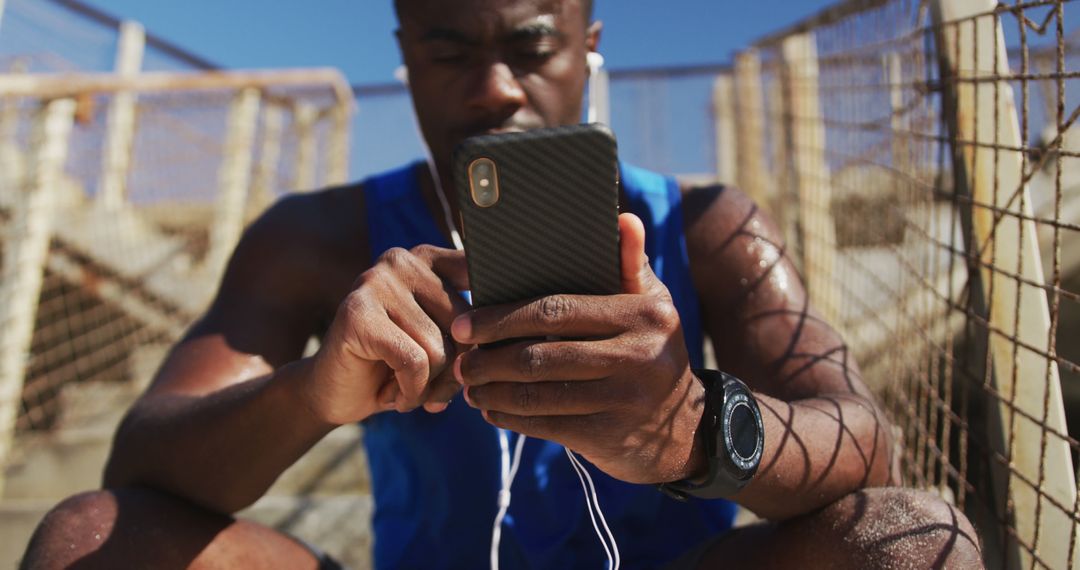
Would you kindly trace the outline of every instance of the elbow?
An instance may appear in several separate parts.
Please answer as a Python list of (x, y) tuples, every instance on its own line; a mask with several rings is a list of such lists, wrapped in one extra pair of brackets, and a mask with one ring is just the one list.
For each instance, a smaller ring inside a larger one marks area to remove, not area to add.
[(836, 404), (834, 420), (841, 431), (827, 467), (814, 479), (811, 488), (827, 488), (845, 494), (866, 488), (888, 486), (899, 482), (895, 476), (898, 457), (894, 428), (882, 409), (868, 396), (848, 396)]
[(201, 463), (197, 461), (179, 463), (159, 453), (171, 453), (166, 449), (162, 449), (153, 436), (154, 430), (145, 424), (139, 425), (138, 411), (132, 410), (118, 428), (104, 469), (102, 483), (106, 489), (139, 488), (167, 494), (172, 497), (217, 513), (231, 515), (251, 505), (261, 497), (262, 491), (221, 483), (231, 479), (224, 477), (209, 484), (198, 482), (205, 480), (189, 469)]
[(132, 450), (133, 445), (131, 423), (133, 422), (132, 411), (129, 411), (118, 427), (113, 439), (110, 451), (104, 468), (102, 486), (109, 489), (137, 486), (140, 478), (137, 468), (141, 465), (145, 465), (147, 461), (140, 461), (134, 457), (137, 453)]
[(867, 426), (864, 430), (865, 434), (863, 448), (870, 450), (863, 455), (868, 457), (865, 464), (865, 474), (860, 488), (889, 486), (899, 484), (899, 449), (896, 442), (894, 427), (880, 408), (870, 401), (866, 403), (873, 410), (871, 426)]
[(237, 484), (227, 485), (218, 483), (218, 484), (203, 486), (194, 492), (188, 494), (191, 501), (200, 506), (209, 510), (227, 515), (232, 515), (252, 505), (264, 495), (267, 488), (258, 488)]

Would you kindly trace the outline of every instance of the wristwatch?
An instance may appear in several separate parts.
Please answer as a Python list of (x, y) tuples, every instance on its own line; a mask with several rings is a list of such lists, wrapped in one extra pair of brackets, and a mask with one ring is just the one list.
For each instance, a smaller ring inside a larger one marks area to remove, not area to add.
[(681, 500), (686, 500), (688, 496), (710, 499), (729, 497), (745, 486), (756, 472), (762, 456), (764, 445), (764, 432), (760, 411), (755, 398), (745, 384), (733, 376), (720, 371), (694, 368), (693, 373), (705, 385), (704, 411), (696, 435), (701, 438), (706, 456), (708, 471), (704, 481), (683, 480), (658, 484), (658, 489), (669, 496)]

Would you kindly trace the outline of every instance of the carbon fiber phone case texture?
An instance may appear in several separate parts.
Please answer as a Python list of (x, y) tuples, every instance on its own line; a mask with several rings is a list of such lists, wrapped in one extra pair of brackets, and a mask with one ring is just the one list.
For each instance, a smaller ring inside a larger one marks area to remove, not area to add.
[[(462, 217), (473, 304), (479, 306), (507, 303), (553, 294), (612, 294), (620, 292), (618, 236), (618, 174), (616, 141), (608, 128), (600, 125), (580, 125), (474, 137), (462, 142), (454, 153), (454, 174)], [(480, 158), (490, 158), (496, 165), (500, 195), (497, 204), (484, 208), (475, 205), (469, 192), (468, 166)]]

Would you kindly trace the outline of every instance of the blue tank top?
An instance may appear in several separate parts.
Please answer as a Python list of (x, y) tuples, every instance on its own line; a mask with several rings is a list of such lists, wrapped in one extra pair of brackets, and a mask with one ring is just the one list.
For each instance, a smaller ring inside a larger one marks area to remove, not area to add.
[[(488, 568), (492, 528), (500, 482), (500, 448), (497, 430), (458, 397), (440, 415), (418, 410), (404, 415), (387, 411), (363, 422), (375, 507), (373, 518), (375, 568)], [(561, 445), (531, 438), (526, 441), (519, 470), (511, 488), (512, 501), (502, 529), (499, 567), (507, 569), (604, 569), (607, 558), (590, 520), (581, 485)], [(729, 501), (675, 501), (648, 485), (634, 485), (615, 480), (583, 461), (595, 482), (601, 508), (617, 542), (624, 568), (657, 568), (706, 539), (730, 527), (736, 508)], [(622, 164), (621, 177), (630, 210), (643, 220), (646, 230), (646, 251), (653, 269), (669, 289), (680, 316), (692, 366), (702, 366), (702, 329), (697, 297), (690, 276), (680, 206), (681, 196), (676, 180)], [(391, 247), (410, 248), (423, 243), (450, 248), (422, 199), (415, 164), (365, 180), (364, 189), (373, 260)], [(511, 434), (511, 450), (517, 434)]]

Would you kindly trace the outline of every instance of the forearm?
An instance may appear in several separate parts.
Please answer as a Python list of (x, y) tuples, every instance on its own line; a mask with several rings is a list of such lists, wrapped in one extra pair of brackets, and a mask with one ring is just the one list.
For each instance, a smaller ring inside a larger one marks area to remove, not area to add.
[(753, 480), (735, 497), (736, 501), (763, 517), (773, 520), (781, 520), (802, 514), (824, 506), (860, 488), (888, 484), (892, 451), (889, 424), (880, 411), (867, 398), (853, 394), (827, 395), (790, 403), (758, 394), (765, 434), (765, 448), (759, 470)]
[(265, 492), (281, 473), (335, 426), (316, 417), (301, 397), (300, 386), (310, 374), (310, 361), (302, 360), (282, 367), (271, 374), (225, 388), (203, 396), (171, 394), (148, 394), (134, 406), (119, 428), (105, 475), (105, 486), (145, 485), (168, 491), (218, 512), (234, 512), (253, 502)]

